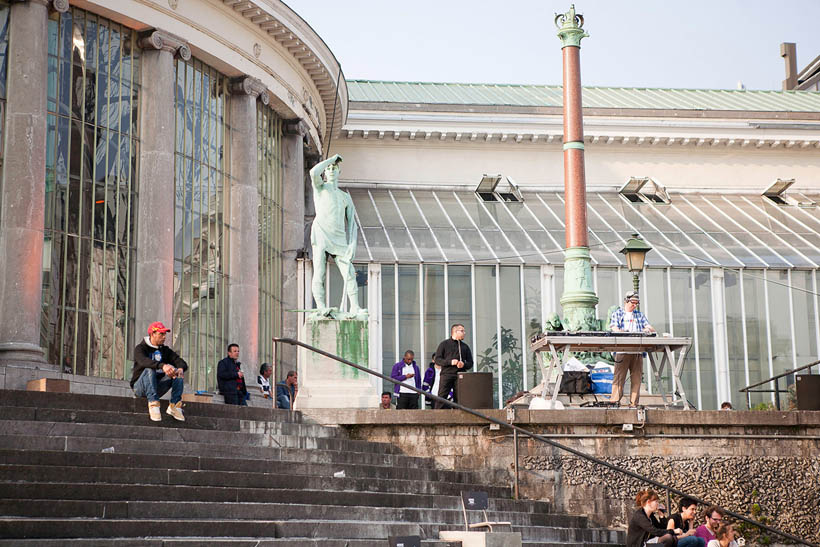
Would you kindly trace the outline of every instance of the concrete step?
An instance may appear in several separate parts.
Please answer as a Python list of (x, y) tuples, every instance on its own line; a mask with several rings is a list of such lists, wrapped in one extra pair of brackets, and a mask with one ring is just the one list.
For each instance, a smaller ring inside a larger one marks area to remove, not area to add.
[[(170, 485), (159, 488), (151, 484), (124, 485), (108, 484), (103, 488), (94, 483), (38, 482), (0, 482), (0, 499), (83, 500), (110, 501), (134, 500), (149, 501), (189, 502), (204, 501), (210, 502), (281, 503), (285, 499), (288, 503), (358, 507), (433, 508), (447, 510), (461, 510), (460, 497), (452, 496), (377, 492), (356, 492), (330, 493), (326, 490), (292, 489), (267, 489), (253, 488)], [(489, 512), (513, 512), (547, 514), (550, 504), (540, 501), (489, 498)], [(573, 522), (586, 522), (585, 517), (573, 517)]]
[(399, 449), (389, 443), (374, 443), (366, 441), (332, 437), (315, 437), (277, 434), (273, 432), (275, 428), (267, 428), (260, 426), (256, 432), (231, 431), (160, 427), (153, 426), (146, 414), (141, 424), (126, 425), (87, 423), (37, 421), (7, 419), (4, 415), (0, 421), (0, 435), (66, 436), (157, 441), (167, 441), (235, 446), (271, 446), (279, 448), (294, 448), (314, 450), (332, 450), (348, 452), (386, 454), (401, 454)]
[[(392, 454), (362, 453), (347, 451), (319, 450), (310, 450), (244, 445), (231, 446), (209, 443), (195, 443), (182, 440), (175, 442), (170, 441), (84, 437), (69, 436), (0, 435), (0, 447), (15, 447), (21, 450), (37, 450), (83, 452), (100, 452), (105, 449), (113, 448), (115, 453), (168, 455), (176, 457), (183, 456), (264, 460), (273, 460), (331, 464), (359, 464), (400, 468), (435, 468), (435, 463), (429, 459)], [(481, 482), (491, 479), (488, 475)]]
[[(39, 392), (16, 390), (0, 390), (0, 407), (34, 407), (38, 409), (50, 408), (55, 409), (93, 410), (143, 414), (147, 416), (147, 399), (70, 393)], [(202, 417), (298, 423), (302, 423), (302, 415), (297, 411), (251, 407), (243, 407), (214, 403), (185, 403), (185, 407), (191, 414)], [(167, 402), (163, 400), (163, 412)]]
[[(418, 535), (425, 539), (437, 539), (441, 530), (460, 529), (452, 525), (423, 524), (389, 521), (327, 521), (314, 519), (272, 520), (245, 520), (240, 522), (228, 519), (201, 520), (197, 519), (163, 519), (155, 520), (121, 519), (0, 518), (0, 538), (77, 538), (84, 537), (107, 538), (131, 538), (147, 536), (188, 537), (195, 536), (215, 538), (236, 536), (241, 533), (251, 537), (272, 538), (385, 539), (391, 535)], [(622, 537), (622, 533), (591, 529), (586, 530), (543, 527), (514, 527), (514, 531), (519, 531), (526, 541), (560, 543), (601, 543), (613, 538)]]
[[(180, 538), (171, 538), (154, 537), (135, 540), (126, 538), (98, 539), (86, 538), (53, 540), (45, 539), (26, 539), (0, 540), (0, 546), (73, 547), (195, 547), (203, 546), (214, 547), (280, 547), (285, 545), (289, 547), (385, 547), (388, 542), (384, 539), (376, 540), (334, 539), (304, 539), (288, 538), (278, 539), (238, 538), (222, 538), (218, 539), (202, 537)], [(422, 540), (422, 546), (427, 547), (460, 547), (462, 542), (449, 542), (437, 540)], [(528, 547), (536, 544), (524, 544)], [(553, 547), (549, 543), (546, 547)]]
[[(473, 473), (406, 467), (401, 468), (382, 466), (342, 463), (299, 463), (291, 461), (214, 458), (191, 456), (175, 456), (173, 468), (180, 469), (222, 471), (238, 471), (264, 473), (286, 473), (304, 475), (330, 476), (339, 471), (344, 471), (347, 477), (399, 478), (411, 480), (473, 483), (477, 482)], [(156, 463), (156, 454), (47, 451), (0, 449), (0, 464), (17, 464), (85, 467), (130, 467), (145, 468), (154, 467)]]
[[(275, 520), (302, 519), (347, 520), (370, 520), (427, 523), (444, 523), (458, 526), (464, 523), (461, 509), (451, 509), (408, 507), (403, 508), (368, 506), (353, 507), (321, 504), (270, 503), (189, 502), (184, 504), (166, 501), (111, 501), (81, 500), (19, 499), (0, 499), (0, 515), (7, 517), (15, 516), (39, 518), (90, 518), (127, 519), (189, 518), (204, 519), (227, 518), (242, 520), (261, 520), (267, 518)], [(529, 513), (514, 511), (493, 511), (492, 516), (493, 520), (508, 521), (521, 526), (553, 526), (565, 528), (585, 527), (587, 523), (585, 518), (557, 514)]]
[(299, 475), (287, 474), (271, 474), (230, 471), (215, 472), (210, 470), (166, 469), (56, 466), (18, 465), (1, 464), (0, 469), (0, 482), (92, 482), (110, 484), (140, 484), (206, 486), (231, 486), (266, 489), (271, 488), (288, 489), (303, 488), (332, 491), (357, 491), (457, 495), (462, 491), (483, 489), (492, 497), (507, 497), (510, 491), (506, 488), (472, 484), (391, 479)]

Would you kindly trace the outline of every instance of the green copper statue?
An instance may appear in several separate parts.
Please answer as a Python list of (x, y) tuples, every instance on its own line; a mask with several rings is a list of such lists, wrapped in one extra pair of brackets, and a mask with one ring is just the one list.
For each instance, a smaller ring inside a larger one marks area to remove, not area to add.
[[(338, 184), (341, 158), (338, 154), (315, 165), (310, 171), (313, 188), (313, 200), (315, 208), (315, 217), (312, 224), (311, 239), (313, 263), (312, 294), (318, 308), (313, 313), (313, 317), (329, 317), (339, 319), (367, 319), (367, 310), (358, 306), (358, 291), (355, 269), (351, 263), (357, 247), (357, 227), (354, 205), (349, 194), (339, 189)], [(327, 263), (327, 254), (333, 256), (344, 282), (344, 294), (339, 309), (325, 307), (325, 279)], [(345, 304), (346, 299), (350, 306), (347, 311)]]

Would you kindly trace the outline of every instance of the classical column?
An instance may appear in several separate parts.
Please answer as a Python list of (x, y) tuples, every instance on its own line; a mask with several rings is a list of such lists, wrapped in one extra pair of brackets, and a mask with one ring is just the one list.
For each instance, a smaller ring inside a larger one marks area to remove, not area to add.
[(230, 221), (228, 275), (228, 322), (229, 342), (240, 344), (240, 360), (254, 365), (245, 369), (248, 378), (255, 378), (253, 368), (258, 367), (259, 297), (259, 224), (258, 219), (259, 195), (257, 112), (257, 99), (268, 105), (269, 99), (265, 86), (257, 79), (245, 76), (232, 80), (231, 89), (233, 94), (230, 107), (231, 143)]
[[(282, 273), (283, 337), (298, 339), (299, 321), (299, 314), (288, 310), (302, 309), (303, 306), (299, 299), (299, 270), (297, 261), (304, 249), (305, 196), (304, 187), (305, 172), (304, 165), (304, 137), (307, 133), (306, 124), (298, 119), (284, 122), (283, 129), (282, 157), (283, 165), (283, 210)], [(288, 345), (278, 345), (279, 355), (284, 370), (297, 369), (297, 347)]]
[(191, 53), (187, 44), (180, 38), (160, 30), (153, 30), (142, 33), (139, 42), (141, 48), (140, 131), (140, 164), (138, 186), (137, 235), (137, 258), (135, 270), (135, 329), (138, 340), (151, 322), (160, 321), (172, 327), (174, 287), (174, 264), (175, 128), (174, 89), (176, 80), (174, 68), (175, 58), (190, 59)]
[(47, 24), (49, 7), (64, 13), (68, 7), (68, 0), (31, 0), (11, 3), (8, 60), (4, 163), (0, 200), (0, 307), (4, 312), (0, 327), (0, 366), (10, 365), (28, 368), (47, 368), (40, 344), (40, 332), (42, 277), (42, 259), (44, 239), (46, 127), (47, 111)]
[(595, 310), (598, 300), (593, 289), (588, 241), (588, 231), (586, 215), (586, 188), (585, 184), (583, 126), (580, 72), (580, 40), (588, 35), (582, 29), (584, 17), (576, 14), (573, 4), (566, 14), (556, 16), (555, 22), (559, 29), (558, 35), (562, 42), (563, 76), (564, 142), (563, 146), (564, 164), (566, 235), (564, 292), (560, 300), (564, 313), (563, 323), (566, 331), (597, 330)]

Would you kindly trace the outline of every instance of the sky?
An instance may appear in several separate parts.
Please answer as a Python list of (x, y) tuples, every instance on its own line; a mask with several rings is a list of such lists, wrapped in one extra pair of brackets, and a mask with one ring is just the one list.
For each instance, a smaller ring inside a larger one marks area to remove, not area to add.
[[(748, 89), (780, 90), (785, 75), (784, 61), (780, 56), (780, 42), (796, 42), (798, 71), (820, 55), (820, 0), (783, 0), (779, 2), (754, 0), (577, 0), (575, 10), (586, 18), (584, 28), (591, 36), (582, 40), (581, 59), (582, 83), (587, 86), (737, 89), (740, 81)], [(310, 24), (340, 61), (346, 80), (359, 79), (440, 82), (538, 84), (561, 84), (561, 51), (554, 24), (554, 14), (568, 11), (570, 0), (472, 0), (285, 0), (286, 4)]]

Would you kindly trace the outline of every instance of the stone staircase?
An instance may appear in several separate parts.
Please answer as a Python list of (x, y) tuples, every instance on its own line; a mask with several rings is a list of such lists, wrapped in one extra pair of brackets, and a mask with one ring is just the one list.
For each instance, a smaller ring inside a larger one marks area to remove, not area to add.
[(456, 546), (436, 539), (440, 530), (464, 529), (459, 494), (463, 490), (488, 490), (492, 519), (511, 521), (528, 546), (594, 546), (623, 544), (624, 533), (589, 526), (586, 518), (552, 513), (547, 502), (511, 500), (509, 485), (484, 484), (480, 473), (438, 470), (431, 459), (406, 456), (390, 445), (348, 439), (343, 429), (302, 423), (302, 415), (279, 410), (187, 403), (185, 423), (176, 422), (164, 413), (161, 424), (149, 421), (145, 399), (5, 390), (0, 395), (0, 545), (52, 547), (57, 545), (190, 547), (202, 545), (249, 546), (384, 547), (388, 535), (420, 535), (427, 547)]

